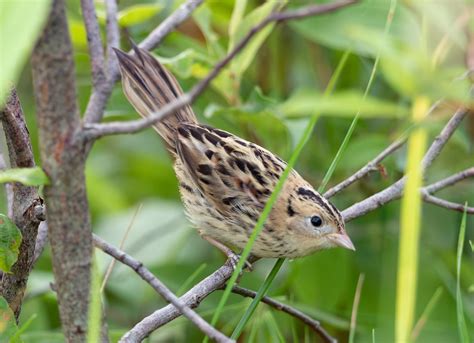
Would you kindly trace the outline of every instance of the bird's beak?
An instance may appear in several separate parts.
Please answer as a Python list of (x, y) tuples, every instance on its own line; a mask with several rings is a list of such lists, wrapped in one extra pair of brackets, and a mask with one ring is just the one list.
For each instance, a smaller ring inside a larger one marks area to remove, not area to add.
[(348, 233), (343, 232), (343, 233), (334, 234), (330, 235), (330, 238), (333, 243), (337, 246), (345, 248), (354, 251), (356, 250), (354, 245), (351, 240), (347, 234)]

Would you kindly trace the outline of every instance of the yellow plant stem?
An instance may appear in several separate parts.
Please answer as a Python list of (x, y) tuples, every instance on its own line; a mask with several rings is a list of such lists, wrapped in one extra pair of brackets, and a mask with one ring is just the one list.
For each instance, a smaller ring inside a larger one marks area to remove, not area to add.
[[(408, 342), (413, 325), (416, 302), (418, 251), (421, 222), (421, 202), (420, 189), (422, 185), (422, 178), (421, 161), (425, 151), (427, 136), (425, 129), (420, 127), (413, 131), (408, 140), (408, 157), (406, 170), (407, 180), (401, 204), (401, 221), (398, 266), (396, 297), (395, 342)], [(420, 122), (428, 111), (429, 107), (429, 101), (427, 97), (418, 96), (414, 101), (412, 113), (415, 124)]]

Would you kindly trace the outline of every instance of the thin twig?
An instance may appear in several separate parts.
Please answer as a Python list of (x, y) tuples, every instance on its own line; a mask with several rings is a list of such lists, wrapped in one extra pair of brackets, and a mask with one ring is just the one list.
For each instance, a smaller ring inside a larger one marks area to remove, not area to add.
[(95, 246), (107, 254), (113, 257), (131, 268), (142, 278), (154, 288), (164, 299), (170, 303), (197, 326), (204, 334), (218, 342), (233, 342), (233, 341), (214, 328), (175, 295), (140, 262), (136, 260), (122, 251), (114, 247), (96, 235), (93, 235), (93, 241)]
[(101, 37), (100, 34), (100, 30), (94, 6), (93, 0), (81, 0), (82, 13), (87, 35), (88, 45), (92, 71), (93, 92), (98, 88), (102, 86), (106, 81), (105, 68), (105, 60)]
[(474, 167), (472, 167), (457, 173), (451, 176), (424, 187), (424, 191), (430, 194), (436, 193), (437, 192), (445, 188), (461, 181), (467, 178), (474, 177)]
[[(280, 302), (266, 296), (265, 296), (260, 300), (263, 302), (277, 310), (284, 312), (294, 317), (299, 320), (306, 325), (321, 337), (325, 342), (335, 343), (338, 341), (333, 337), (321, 326), (320, 322), (312, 318), (301, 311), (293, 307)], [(257, 293), (251, 290), (238, 286), (233, 286), (232, 292), (246, 297), (255, 298)]]
[(45, 245), (47, 244), (48, 236), (48, 229), (47, 222), (43, 221), (39, 224), (34, 253), (33, 265), (34, 265), (41, 255), (44, 250)]
[(85, 126), (85, 134), (90, 139), (95, 139), (107, 135), (130, 133), (134, 133), (144, 129), (154, 124), (168, 115), (193, 102), (207, 87), (210, 83), (223, 69), (249, 42), (253, 37), (269, 24), (274, 23), (278, 23), (290, 20), (295, 20), (313, 16), (332, 12), (350, 5), (356, 3), (358, 0), (342, 0), (333, 3), (307, 6), (298, 10), (279, 12), (271, 14), (251, 29), (243, 39), (220, 61), (215, 66), (207, 76), (199, 82), (188, 92), (162, 107), (161, 109), (150, 116), (142, 119), (124, 122), (113, 122), (102, 124), (90, 124)]
[[(401, 197), (406, 180), (405, 176), (390, 186), (364, 200), (354, 204), (342, 212), (345, 221), (347, 222), (376, 209), (389, 202)], [(468, 110), (464, 109), (459, 109), (450, 119), (440, 133), (434, 140), (424, 157), (422, 161), (422, 168), (423, 172), (429, 167), (440, 153), (442, 149), (468, 113)]]
[(379, 169), (376, 167), (388, 156), (397, 151), (401, 147), (405, 144), (407, 138), (402, 138), (395, 141), (378, 155), (355, 173), (348, 178), (338, 184), (334, 186), (324, 193), (324, 197), (328, 198), (332, 197), (348, 187), (355, 182), (361, 179), (371, 172)]
[[(122, 250), (125, 242), (131, 229), (132, 228), (136, 218), (142, 207), (141, 203), (136, 209), (128, 226), (127, 227), (125, 232), (119, 245), (119, 249)], [(109, 265), (103, 278), (103, 281), (100, 289), (100, 293), (103, 293), (104, 290), (107, 282), (111, 274), (116, 261), (117, 260), (113, 259), (112, 260)]]
[[(102, 119), (106, 104), (112, 92), (114, 84), (120, 77), (118, 65), (115, 61), (115, 57), (111, 58), (113, 54), (110, 50), (112, 42), (116, 37), (111, 38), (108, 32), (108, 48), (109, 64), (107, 80), (102, 86), (93, 91), (88, 103), (84, 120), (85, 124), (97, 123)], [(159, 45), (165, 36), (173, 30), (180, 24), (189, 18), (193, 12), (204, 0), (187, 0), (161, 23), (155, 30), (151, 32), (145, 40), (139, 44), (140, 47), (149, 50)], [(108, 18), (112, 18), (114, 10), (113, 6), (114, 0), (107, 1), (107, 10)], [(107, 28), (109, 30), (115, 30), (110, 23)]]
[(425, 202), (433, 204), (447, 209), (457, 211), (462, 213), (465, 211), (469, 214), (474, 214), (474, 207), (465, 207), (465, 205), (456, 203), (439, 198), (426, 193), (425, 192), (422, 196), (422, 197)]
[[(324, 197), (329, 198), (337, 194), (355, 182), (359, 180), (368, 174), (373, 171), (378, 170), (377, 166), (388, 156), (395, 152), (406, 143), (407, 139), (406, 134), (405, 134), (391, 144), (377, 156), (360, 169), (355, 173), (338, 184), (334, 186), (324, 193)], [(444, 100), (442, 99), (433, 103), (433, 104), (425, 115), (428, 117), (442, 104)]]
[(176, 27), (189, 18), (190, 14), (192, 14), (195, 9), (205, 1), (203, 0), (188, 0), (179, 7), (169, 16), (154, 30), (139, 44), (139, 47), (146, 50), (150, 50), (159, 45), (169, 32), (173, 31)]
[(118, 23), (117, 12), (118, 14), (117, 1), (115, 0), (105, 0), (106, 10), (106, 27), (107, 49), (107, 76), (108, 80), (112, 79), (113, 72), (118, 68), (117, 64), (118, 62), (115, 54), (112, 48), (118, 48), (120, 45), (120, 31)]

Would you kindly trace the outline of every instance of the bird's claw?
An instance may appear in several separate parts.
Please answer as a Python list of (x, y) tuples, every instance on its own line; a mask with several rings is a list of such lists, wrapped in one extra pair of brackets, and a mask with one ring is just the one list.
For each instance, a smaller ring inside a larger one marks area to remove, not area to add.
[[(237, 268), (237, 265), (241, 257), (241, 255), (240, 255), (232, 252), (228, 254), (228, 262), (234, 270)], [(251, 263), (247, 261), (245, 261), (244, 267), (243, 269), (247, 268), (249, 271), (253, 271), (253, 267)]]

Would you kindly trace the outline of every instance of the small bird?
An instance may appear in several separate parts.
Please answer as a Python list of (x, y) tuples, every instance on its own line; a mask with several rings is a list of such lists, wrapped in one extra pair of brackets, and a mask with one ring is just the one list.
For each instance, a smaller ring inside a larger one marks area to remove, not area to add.
[[(286, 165), (282, 159), (265, 149), (228, 132), (198, 123), (196, 116), (190, 106), (186, 106), (155, 123), (154, 128), (163, 139), (174, 161), (174, 169), (179, 182), (179, 189), (187, 216), (203, 238), (221, 250), (230, 258), (238, 256), (233, 252), (242, 250), (246, 244), (266, 203)], [(337, 209), (296, 172), (292, 170), (264, 226), (250, 251), (255, 257), (278, 258), (282, 257), (293, 258), (305, 256), (319, 250), (338, 246), (353, 250), (354, 246), (345, 230), (343, 218)], [(141, 116), (146, 118), (184, 93), (171, 73), (147, 51), (134, 45), (134, 55), (116, 49), (122, 77), (123, 92)]]

